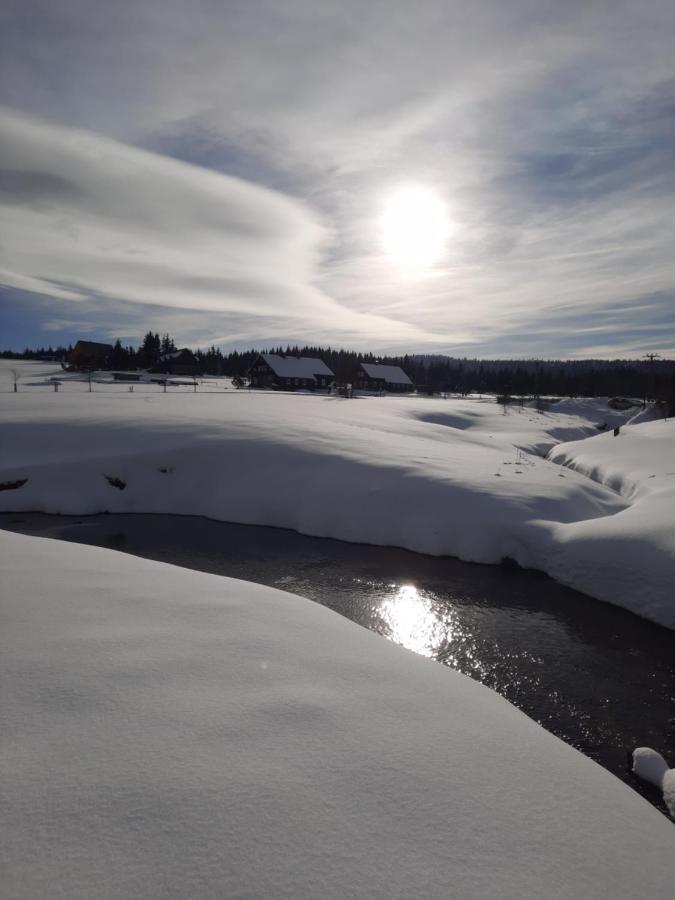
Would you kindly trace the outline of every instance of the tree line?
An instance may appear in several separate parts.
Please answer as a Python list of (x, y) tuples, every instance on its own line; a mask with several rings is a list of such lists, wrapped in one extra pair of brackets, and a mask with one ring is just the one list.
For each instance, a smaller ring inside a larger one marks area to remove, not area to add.
[[(507, 395), (616, 396), (671, 398), (675, 395), (675, 361), (666, 359), (612, 360), (487, 360), (423, 354), (385, 355), (319, 346), (298, 345), (263, 349), (235, 350), (225, 354), (216, 346), (192, 351), (203, 374), (244, 378), (260, 353), (314, 357), (322, 360), (335, 374), (339, 382), (355, 382), (360, 362), (400, 366), (419, 389), (431, 392), (481, 392)], [(138, 347), (123, 346), (119, 339), (113, 344), (109, 364), (111, 369), (126, 371), (153, 367), (162, 355), (177, 350), (175, 340), (169, 335), (148, 331)], [(7, 351), (0, 353), (1, 358), (28, 359), (65, 359), (73, 346), (25, 349), (22, 353)]]

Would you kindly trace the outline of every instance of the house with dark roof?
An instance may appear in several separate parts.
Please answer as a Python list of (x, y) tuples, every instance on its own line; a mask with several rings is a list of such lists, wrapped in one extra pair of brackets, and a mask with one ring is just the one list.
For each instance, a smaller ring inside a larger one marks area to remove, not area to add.
[(105, 369), (109, 367), (111, 355), (113, 350), (112, 345), (108, 344), (90, 341), (78, 340), (73, 349), (68, 355), (66, 360), (69, 366), (76, 369), (91, 371), (98, 369)]
[(261, 354), (257, 359), (249, 371), (250, 386), (258, 388), (271, 388), (292, 390), (297, 389), (305, 389), (314, 390), (318, 388), (326, 388), (334, 382), (336, 376), (322, 360), (312, 358), (270, 354)]
[(198, 360), (192, 352), (187, 347), (161, 354), (156, 365), (148, 370), (152, 373), (158, 373), (176, 375), (186, 375), (193, 376), (201, 374)]
[(394, 392), (399, 393), (410, 392), (414, 391), (414, 385), (406, 373), (399, 366), (365, 363), (360, 363), (359, 371), (355, 381), (355, 386), (361, 390)]

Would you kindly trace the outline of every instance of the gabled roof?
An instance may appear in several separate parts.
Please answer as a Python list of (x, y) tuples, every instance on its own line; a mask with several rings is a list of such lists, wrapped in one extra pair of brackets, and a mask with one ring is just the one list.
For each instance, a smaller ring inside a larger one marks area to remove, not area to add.
[(361, 367), (371, 379), (383, 379), (386, 383), (397, 384), (412, 385), (411, 380), (400, 367), (388, 365), (362, 363)]
[(182, 348), (162, 354), (159, 358), (161, 362), (173, 360), (180, 358), (183, 354), (187, 354), (191, 357), (195, 356), (189, 348)]
[(112, 345), (103, 343), (83, 340), (78, 340), (74, 349), (84, 352), (95, 353), (110, 353), (113, 349)]
[(277, 376), (287, 378), (295, 378), (312, 379), (317, 375), (334, 377), (334, 374), (322, 360), (305, 357), (281, 356), (270, 354), (261, 354), (261, 356)]

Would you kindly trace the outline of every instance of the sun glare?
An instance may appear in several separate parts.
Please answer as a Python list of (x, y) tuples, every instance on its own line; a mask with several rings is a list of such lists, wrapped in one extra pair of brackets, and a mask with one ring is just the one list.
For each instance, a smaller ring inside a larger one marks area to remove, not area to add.
[(442, 254), (449, 229), (449, 224), (444, 204), (432, 190), (419, 186), (408, 186), (400, 188), (388, 198), (381, 219), (381, 233), (383, 246), (392, 259), (404, 266), (415, 269), (427, 268), (434, 264)]
[(448, 635), (448, 624), (441, 622), (432, 609), (432, 604), (418, 590), (414, 585), (405, 584), (398, 587), (395, 594), (384, 601), (379, 611), (390, 627), (390, 637), (398, 643), (422, 655), (433, 656), (437, 648)]

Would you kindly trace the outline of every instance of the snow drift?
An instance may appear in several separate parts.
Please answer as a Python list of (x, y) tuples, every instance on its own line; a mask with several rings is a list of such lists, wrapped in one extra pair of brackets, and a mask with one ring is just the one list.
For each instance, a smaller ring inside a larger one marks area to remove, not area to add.
[(667, 898), (675, 885), (672, 824), (606, 771), (549, 734), (486, 687), (386, 641), (314, 603), (272, 589), (138, 559), (106, 550), (0, 532), (3, 565), (0, 669), (3, 801), (3, 892), (12, 898), (63, 897), (72, 900), (173, 897), (404, 898)]
[(550, 526), (557, 550), (548, 571), (555, 576), (582, 583), (589, 568), (593, 571), (592, 594), (601, 599), (628, 605), (621, 599), (633, 595), (632, 607), (646, 617), (670, 627), (675, 627), (675, 420), (646, 422), (622, 428), (616, 437), (611, 433), (596, 436), (592, 439), (559, 445), (551, 453), (549, 458), (612, 490), (629, 505), (615, 515), (578, 523)]

